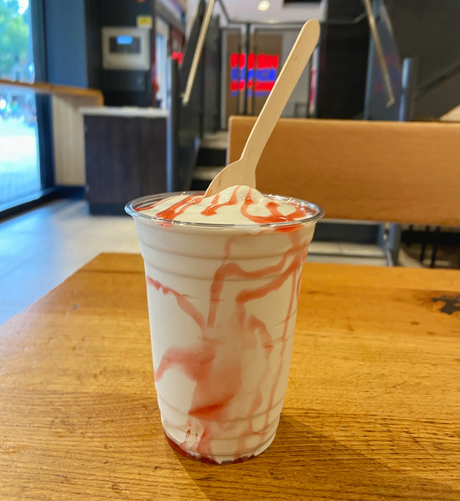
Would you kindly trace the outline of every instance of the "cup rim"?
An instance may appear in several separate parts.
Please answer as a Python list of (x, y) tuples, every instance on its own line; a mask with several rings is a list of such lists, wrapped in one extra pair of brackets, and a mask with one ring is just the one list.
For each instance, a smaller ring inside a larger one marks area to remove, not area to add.
[(126, 213), (133, 217), (133, 218), (161, 225), (171, 225), (179, 227), (189, 227), (215, 229), (227, 228), (236, 229), (264, 228), (271, 229), (285, 228), (293, 226), (307, 225), (316, 222), (324, 216), (324, 210), (319, 206), (310, 202), (292, 197), (268, 194), (262, 194), (275, 201), (288, 202), (295, 202), (309, 209), (310, 213), (306, 217), (290, 221), (275, 223), (268, 223), (238, 224), (190, 222), (173, 220), (144, 214), (144, 213), (138, 209), (147, 206), (166, 198), (182, 195), (202, 195), (205, 191), (183, 191), (177, 192), (163, 193), (141, 197), (135, 199), (126, 204), (125, 209)]

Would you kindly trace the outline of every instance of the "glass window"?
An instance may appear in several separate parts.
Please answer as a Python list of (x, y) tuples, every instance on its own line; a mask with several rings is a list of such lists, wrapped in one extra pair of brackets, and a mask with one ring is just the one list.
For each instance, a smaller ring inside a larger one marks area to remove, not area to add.
[[(0, 85), (0, 209), (20, 203), (38, 192), (41, 186), (38, 133), (35, 94), (24, 89)], [(31, 28), (31, 11), (29, 0), (0, 0), (0, 79), (32, 83), (35, 76)]]

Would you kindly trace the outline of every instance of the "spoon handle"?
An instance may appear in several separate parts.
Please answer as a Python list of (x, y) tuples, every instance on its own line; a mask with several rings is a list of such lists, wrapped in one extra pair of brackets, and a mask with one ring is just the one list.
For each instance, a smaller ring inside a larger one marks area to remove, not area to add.
[(292, 49), (254, 125), (240, 158), (244, 163), (245, 168), (255, 170), (261, 155), (270, 136), (284, 108), (309, 60), (318, 41), (320, 30), (319, 22), (315, 19), (311, 19), (304, 24)]

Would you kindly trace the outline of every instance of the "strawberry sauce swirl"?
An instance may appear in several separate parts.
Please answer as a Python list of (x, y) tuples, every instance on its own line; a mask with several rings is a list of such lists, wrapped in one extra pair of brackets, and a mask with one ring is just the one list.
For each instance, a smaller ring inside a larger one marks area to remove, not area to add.
[[(244, 271), (238, 263), (229, 260), (231, 248), (238, 236), (233, 236), (228, 239), (222, 264), (216, 271), (210, 288), (208, 313), (206, 317), (181, 293), (150, 277), (146, 277), (148, 287), (152, 287), (160, 294), (173, 296), (179, 308), (196, 323), (202, 334), (197, 346), (184, 348), (172, 347), (166, 350), (155, 372), (155, 381), (159, 383), (169, 369), (176, 368), (196, 383), (189, 412), (189, 427), (182, 448), (191, 450), (212, 461), (214, 457), (212, 446), (213, 439), (228, 428), (231, 404), (244, 396), (243, 379), (242, 353), (262, 345), (265, 355), (265, 369), (252, 396), (252, 402), (248, 409), (248, 427), (240, 438), (234, 454), (237, 460), (248, 454), (247, 437), (258, 435), (258, 448), (271, 438), (277, 416), (270, 421), (270, 411), (280, 402), (275, 402), (276, 393), (284, 362), (284, 354), (287, 346), (289, 324), (296, 312), (302, 269), (307, 253), (307, 243), (301, 239), (298, 230), (303, 225), (299, 223), (284, 228), (275, 228), (274, 231), (289, 231), (286, 236), (290, 239), (290, 246), (275, 264), (253, 271)], [(252, 314), (247, 313), (246, 305), (279, 289), (287, 282), (290, 294), (284, 318), (281, 338), (274, 340), (263, 321)], [(241, 212), (243, 216), (256, 224), (290, 222), (307, 217), (309, 209), (296, 202), (290, 202), (294, 210), (287, 215), (280, 213), (279, 203), (269, 198), (265, 205), (270, 215), (259, 216), (251, 213), (251, 207), (254, 203), (249, 190), (241, 205)], [(266, 279), (261, 286), (244, 289), (237, 293), (233, 305), (221, 302), (221, 295), (226, 280), (233, 277), (244, 279)], [(203, 195), (191, 195), (183, 198), (166, 209), (155, 214), (159, 218), (174, 220), (190, 207), (202, 203)], [(213, 216), (223, 207), (239, 204), (236, 187), (226, 202), (219, 202), (219, 194), (213, 197), (210, 204), (200, 213), (204, 216)], [(231, 318), (219, 324), (219, 308), (232, 308)], [(262, 428), (254, 431), (251, 418), (255, 415), (264, 415)], [(273, 378), (269, 392), (264, 401), (261, 386), (269, 377)], [(195, 419), (200, 423), (202, 432), (192, 437), (192, 424)], [(281, 344), (276, 360), (271, 360), (275, 342)]]

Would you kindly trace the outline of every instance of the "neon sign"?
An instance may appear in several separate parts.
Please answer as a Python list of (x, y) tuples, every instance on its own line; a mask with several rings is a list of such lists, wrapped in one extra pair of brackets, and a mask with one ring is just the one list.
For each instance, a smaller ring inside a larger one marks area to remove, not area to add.
[[(259, 54), (256, 57), (254, 53), (249, 53), (247, 68), (248, 73), (247, 78), (247, 88), (248, 96), (252, 96), (253, 90), (256, 97), (260, 97), (267, 96), (273, 87), (277, 77), (277, 71), (279, 63), (279, 55)], [(230, 90), (231, 96), (235, 96), (241, 91), (245, 89), (246, 54), (232, 53), (230, 59)]]
[(171, 55), (172, 60), (173, 59), (177, 59), (178, 63), (178, 64), (182, 64), (183, 60), (183, 53), (179, 51), (173, 51)]

